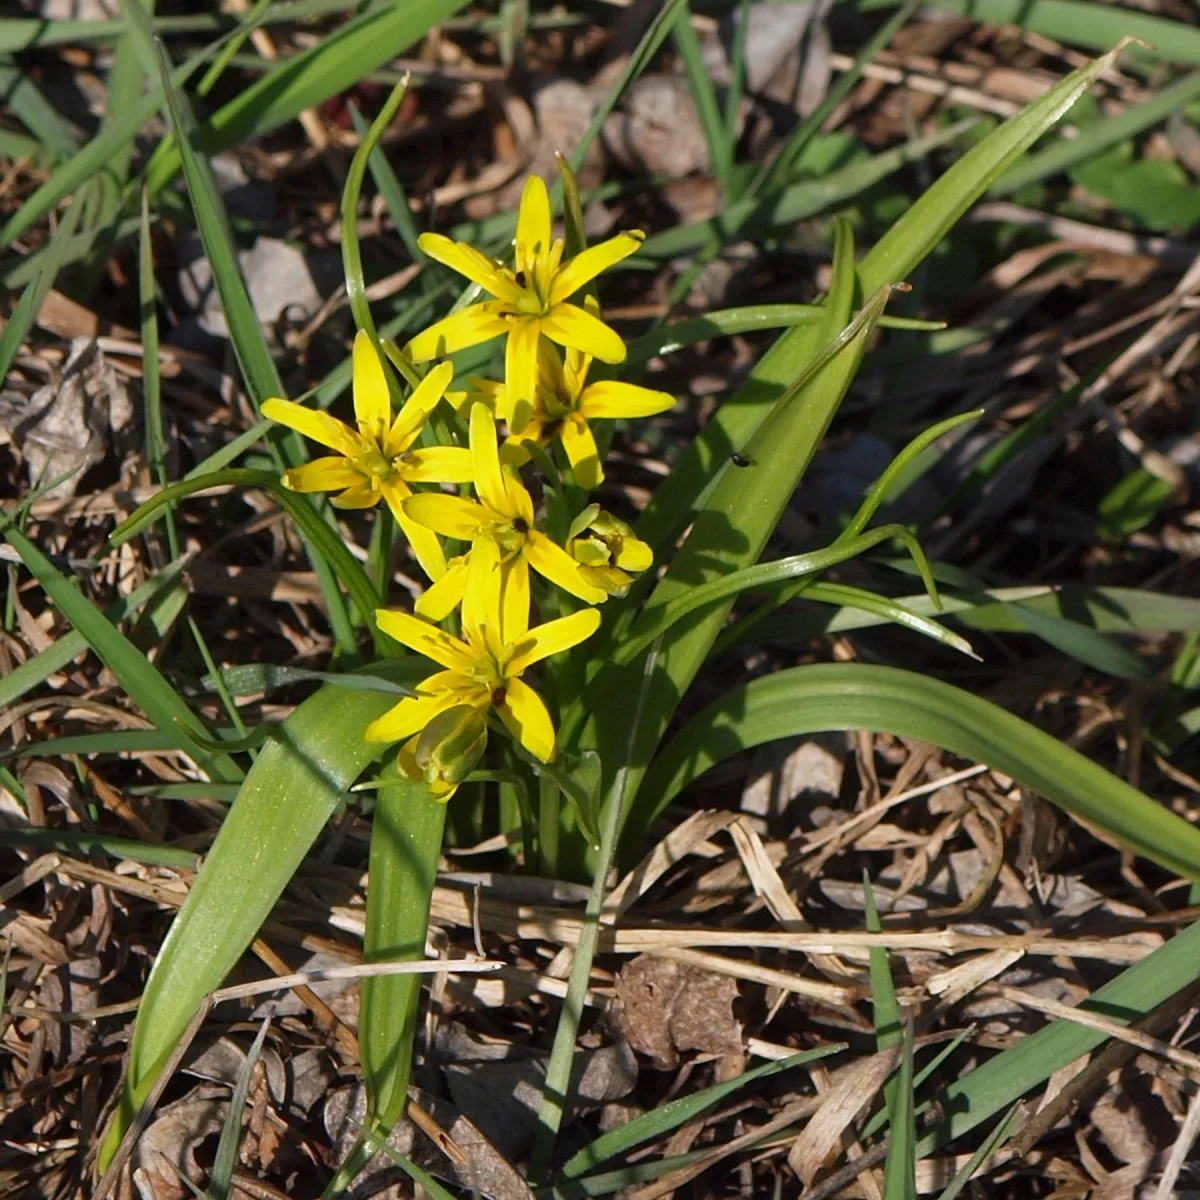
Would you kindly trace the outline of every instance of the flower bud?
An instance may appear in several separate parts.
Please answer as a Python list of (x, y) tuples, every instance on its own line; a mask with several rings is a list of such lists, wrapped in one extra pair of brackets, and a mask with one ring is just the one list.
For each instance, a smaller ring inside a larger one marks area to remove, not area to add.
[(624, 595), (633, 581), (630, 572), (639, 573), (653, 564), (653, 553), (649, 545), (637, 538), (628, 524), (601, 509), (598, 504), (591, 504), (584, 509), (571, 525), (566, 546), (568, 552), (580, 565), (580, 573), (588, 582), (605, 590), (611, 595)]
[(482, 713), (468, 705), (459, 705), (444, 710), (433, 717), (419, 735), (409, 741), (400, 752), (399, 766), (403, 774), (411, 780), (425, 780), (435, 798), (447, 800), (478, 764), (487, 745), (487, 723)]

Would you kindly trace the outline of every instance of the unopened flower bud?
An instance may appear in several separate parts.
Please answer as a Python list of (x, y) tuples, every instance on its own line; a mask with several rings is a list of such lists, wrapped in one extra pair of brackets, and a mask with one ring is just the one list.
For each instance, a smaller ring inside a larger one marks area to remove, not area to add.
[(611, 595), (624, 595), (632, 582), (632, 574), (646, 570), (653, 562), (653, 553), (649, 545), (636, 537), (629, 525), (601, 509), (598, 504), (591, 504), (584, 509), (571, 525), (566, 547), (568, 552), (580, 565), (580, 573), (588, 582), (605, 590)]
[(400, 755), (400, 769), (410, 780), (424, 779), (435, 798), (448, 799), (478, 764), (486, 748), (488, 732), (485, 718), (478, 710), (468, 705), (458, 705), (442, 711), (432, 718), (419, 735), (406, 744)]

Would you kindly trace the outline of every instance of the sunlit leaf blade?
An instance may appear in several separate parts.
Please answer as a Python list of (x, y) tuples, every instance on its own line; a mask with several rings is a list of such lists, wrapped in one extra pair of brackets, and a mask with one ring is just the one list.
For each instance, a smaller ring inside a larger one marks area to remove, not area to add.
[(361, 740), (364, 727), (394, 704), (394, 696), (325, 686), (298, 707), (280, 727), (255, 762), (157, 956), (145, 988), (131, 1044), (127, 1079), (120, 1106), (108, 1129), (101, 1155), (101, 1168), (108, 1161), (167, 1056), (206, 994), (220, 985), (258, 931), (349, 785), (378, 754), (380, 749)]
[(1025, 721), (970, 692), (910, 671), (848, 663), (807, 666), (785, 670), (733, 690), (695, 717), (664, 747), (646, 774), (625, 833), (637, 845), (655, 816), (692, 779), (738, 750), (778, 738), (819, 731), (865, 729), (925, 740), (970, 760), (989, 765), (1049, 799), (1132, 850), (1187, 878), (1200, 879), (1200, 830), (1077, 752)]
[(1053, 126), (1116, 60), (1120, 49), (1115, 49), (1070, 74), (965, 154), (928, 188), (868, 252), (859, 264), (859, 276), (864, 293), (908, 276), (974, 202), (1048, 130)]
[[(364, 962), (420, 960), (424, 958), (431, 897), (436, 878), (447, 805), (431, 797), (424, 783), (411, 783), (398, 776), (394, 757), (382, 777), (388, 784), (379, 788), (372, 823), (364, 945)], [(406, 1102), (421, 985), (419, 975), (373, 976), (362, 981), (359, 1032), (360, 1053), (368, 1098), (368, 1118), (378, 1122), (386, 1135), (401, 1115)]]

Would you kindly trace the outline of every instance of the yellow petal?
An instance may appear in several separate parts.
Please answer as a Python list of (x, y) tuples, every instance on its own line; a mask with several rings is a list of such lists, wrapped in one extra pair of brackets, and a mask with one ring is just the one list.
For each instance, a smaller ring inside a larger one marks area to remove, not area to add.
[(443, 679), (448, 676), (458, 678), (457, 674), (449, 671), (436, 673), (421, 685), (417, 695), (403, 698), (397, 705), (368, 725), (363, 734), (363, 739), (369, 743), (392, 742), (409, 737), (423, 729), (428, 722), (440, 712), (461, 702), (453, 690), (443, 685)]
[(560, 428), (560, 437), (575, 475), (576, 483), (582, 488), (589, 490), (597, 488), (604, 478), (595, 441), (587, 422), (580, 413), (571, 413), (564, 419)]
[(647, 543), (635, 537), (626, 537), (621, 540), (621, 548), (616, 557), (616, 565), (628, 571), (639, 573), (649, 569), (653, 564), (653, 550)]
[(618, 363), (624, 361), (626, 354), (625, 344), (616, 332), (597, 318), (578, 306), (568, 303), (562, 303), (551, 309), (541, 320), (542, 333), (561, 345), (573, 348), (607, 363)]
[(674, 406), (675, 398), (668, 393), (616, 381), (598, 381), (585, 388), (579, 400), (579, 411), (590, 418), (644, 417), (667, 411)]
[(358, 455), (362, 448), (362, 441), (358, 434), (344, 423), (323, 411), (308, 408), (290, 401), (274, 398), (266, 401), (262, 406), (262, 415), (299, 432), (305, 436), (349, 457)]
[(544, 337), (539, 340), (538, 353), (538, 386), (556, 398), (568, 398), (570, 394), (562, 357), (552, 341)]
[(403, 505), (405, 514), (414, 521), (448, 537), (469, 541), (491, 536), (496, 526), (496, 522), (482, 505), (467, 498), (433, 493), (420, 493), (406, 499)]
[(430, 622), (440, 622), (462, 602), (467, 578), (467, 556), (461, 555), (450, 560), (443, 575), (418, 598), (414, 606), (417, 615)]
[(639, 247), (645, 236), (638, 230), (619, 235), (580, 252), (561, 267), (554, 278), (549, 299), (551, 305), (558, 305), (605, 270), (633, 254)]
[[(388, 503), (421, 568), (432, 581), (436, 582), (444, 575), (446, 568), (444, 552), (436, 533), (427, 527), (414, 521), (404, 510), (402, 503)], [(390, 502), (393, 491), (384, 488)]]
[(473, 478), (480, 500), (495, 512), (508, 515), (510, 511), (510, 504), (505, 480), (500, 467), (494, 418), (491, 412), (483, 405), (475, 405), (470, 412), (469, 441)]
[(381, 629), (399, 642), (450, 670), (459, 671), (468, 671), (475, 665), (475, 657), (465, 643), (433, 625), (407, 613), (383, 609), (376, 611), (376, 620)]
[(548, 194), (545, 183), (540, 176), (530, 175), (526, 180), (521, 197), (515, 238), (516, 248), (515, 258), (518, 269), (529, 271), (538, 258), (548, 256), (551, 248), (551, 218)]
[(525, 554), (531, 566), (547, 579), (569, 593), (590, 604), (602, 603), (607, 598), (606, 592), (587, 583), (580, 574), (579, 565), (560, 547), (543, 534), (535, 530), (530, 532), (525, 543)]
[(474, 543), (468, 557), (467, 576), (462, 605), (462, 626), (468, 643), (477, 644), (484, 640), (483, 629), (489, 625), (499, 630), (501, 622), (501, 591), (502, 581), (499, 552), (496, 543), (489, 539), (483, 539)]
[(505, 333), (509, 327), (500, 312), (503, 306), (495, 300), (470, 306), (439, 321), (411, 339), (404, 351), (416, 363), (446, 356), (464, 348), (478, 344)]
[(529, 627), (531, 596), (528, 561), (522, 553), (510, 559), (501, 567), (501, 621), (499, 629), (499, 639), (501, 644), (519, 641), (525, 635)]
[(520, 289), (508, 273), (496, 262), (470, 245), (454, 241), (444, 235), (433, 233), (424, 233), (418, 239), (418, 246), (432, 258), (463, 275), (498, 299), (514, 304), (520, 295)]
[(533, 664), (547, 657), (564, 651), (582, 642), (592, 635), (599, 626), (601, 618), (598, 609), (588, 608), (533, 628), (516, 645), (508, 665), (508, 673), (515, 676), (521, 674)]
[(505, 698), (495, 709), (505, 725), (524, 748), (541, 761), (548, 762), (553, 758), (555, 751), (555, 729), (549, 713), (540, 696), (520, 679), (512, 678), (506, 681)]
[(457, 790), (459, 785), (450, 783), (441, 777), (431, 782), (427, 780), (423, 771), (416, 761), (415, 751), (420, 739), (420, 733), (408, 739), (397, 754), (397, 765), (400, 772), (410, 782), (424, 782), (431, 798), (446, 803)]
[(453, 377), (454, 369), (451, 363), (441, 363), (429, 371), (406, 401), (391, 427), (388, 440), (389, 452), (394, 454), (406, 449), (415, 438), (442, 397)]
[(390, 392), (379, 356), (368, 335), (360, 329), (353, 344), (353, 397), (356, 419), (362, 432), (381, 442), (392, 421)]
[(541, 322), (535, 318), (520, 318), (510, 323), (505, 356), (505, 390), (507, 401), (507, 419), (512, 433), (521, 433), (528, 423), (533, 411), (538, 368), (538, 347)]
[(471, 454), (465, 447), (435, 446), (408, 452), (402, 461), (397, 464), (402, 477), (408, 482), (470, 483), (473, 478)]
[(360, 510), (370, 508), (376, 505), (382, 497), (381, 491), (369, 482), (360, 477), (360, 481), (355, 485), (348, 488), (337, 496), (331, 498), (331, 503), (336, 507), (349, 510)]
[(347, 458), (339, 457), (321, 457), (299, 467), (284, 471), (283, 484), (290, 490), (301, 492), (319, 492), (336, 491), (361, 485), (364, 481), (363, 475), (347, 462)]

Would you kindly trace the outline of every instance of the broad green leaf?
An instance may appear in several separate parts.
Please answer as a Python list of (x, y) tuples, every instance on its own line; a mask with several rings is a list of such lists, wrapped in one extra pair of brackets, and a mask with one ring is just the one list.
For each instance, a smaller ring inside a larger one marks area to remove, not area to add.
[[(753, 466), (749, 471), (726, 462), (688, 537), (646, 603), (645, 612), (650, 620), (687, 592), (721, 576), (756, 562), (855, 374), (871, 332), (887, 298), (888, 288), (873, 297), (853, 322), (849, 321), (854, 288), (853, 245), (846, 225), (841, 224), (834, 264), (834, 281), (825, 322), (819, 328), (822, 342), (839, 347), (814, 374), (783, 393), (773, 411), (744, 448)], [(635, 784), (675, 707), (707, 655), (733, 602), (732, 596), (671, 627), (663, 641), (661, 658), (643, 720), (638, 729), (633, 757)], [(636, 671), (635, 665), (604, 667), (589, 685), (581, 706), (591, 714), (582, 744), (592, 749), (591, 737), (606, 767), (621, 760), (629, 738), (630, 711), (613, 699), (631, 686), (627, 672)]]
[[(424, 783), (410, 783), (399, 776), (393, 755), (378, 791), (372, 823), (364, 943), (364, 962), (424, 960), (432, 893), (436, 878), (447, 804), (431, 797)], [(386, 1136), (403, 1112), (406, 1102), (421, 985), (420, 975), (373, 976), (362, 980), (359, 1031), (360, 1054), (368, 1097), (368, 1121), (378, 1122)]]
[(394, 704), (394, 696), (325, 686), (298, 707), (278, 729), (255, 762), (157, 956), (145, 988), (130, 1048), (128, 1073), (120, 1104), (107, 1132), (99, 1160), (103, 1170), (163, 1064), (206, 994), (220, 985), (258, 931), (347, 788), (381, 750), (361, 740), (364, 727)]
[(31, 541), (0, 515), (0, 530), (61, 613), (84, 638), (113, 674), (126, 694), (143, 710), (159, 731), (170, 737), (178, 736), (181, 745), (214, 781), (237, 781), (243, 774), (228, 754), (208, 752), (200, 743), (210, 736), (201, 721), (183, 701), (155, 666), (105, 618), (104, 614), (79, 592), (72, 582), (62, 575)]
[(1200, 880), (1200, 829), (1033, 725), (970, 692), (909, 671), (850, 663), (807, 666), (785, 670), (738, 687), (694, 717), (661, 751), (644, 778), (626, 828), (630, 844), (638, 845), (655, 817), (687, 783), (734, 752), (775, 739), (819, 731), (862, 729), (921, 739), (1003, 773), (1104, 832), (1128, 848), (1189, 879)]

